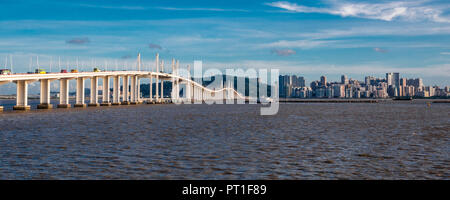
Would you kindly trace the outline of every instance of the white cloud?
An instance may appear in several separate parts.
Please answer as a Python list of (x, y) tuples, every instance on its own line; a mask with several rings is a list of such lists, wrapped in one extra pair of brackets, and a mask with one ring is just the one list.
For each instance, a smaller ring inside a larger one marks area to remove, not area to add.
[(334, 42), (335, 41), (327, 40), (295, 40), (291, 41), (287, 40), (282, 40), (262, 45), (260, 46), (265, 47), (288, 48), (298, 48), (307, 49), (317, 47), (321, 47)]
[(90, 8), (111, 9), (124, 10), (145, 10), (156, 9), (172, 11), (204, 11), (225, 12), (249, 12), (248, 10), (240, 9), (232, 9), (212, 8), (191, 8), (171, 7), (153, 7), (135, 6), (121, 5), (119, 6), (103, 5), (83, 4), (75, 5), (76, 6), (78, 6)]
[(277, 54), (279, 56), (288, 56), (296, 54), (296, 51), (291, 49), (272, 49), (271, 52), (273, 54)]
[(146, 8), (141, 6), (116, 6), (102, 5), (84, 4), (80, 4), (77, 6), (92, 8), (110, 9), (128, 10), (146, 10)]
[(388, 51), (386, 50), (381, 48), (375, 47), (377, 48), (373, 48), (374, 51), (382, 53), (386, 53)]
[(157, 7), (155, 8), (164, 10), (181, 11), (208, 11), (225, 12), (249, 12), (248, 10), (240, 9), (230, 9), (212, 8), (189, 8), (171, 7)]
[(446, 55), (450, 55), (450, 52), (442, 52), (439, 54)]
[(450, 19), (447, 17), (442, 15), (448, 6), (437, 6), (425, 5), (426, 1), (405, 1), (381, 3), (341, 2), (333, 1), (329, 2), (329, 7), (310, 7), (284, 1), (276, 1), (278, 2), (267, 3), (269, 6), (281, 8), (290, 12), (307, 13), (319, 13), (337, 15), (344, 17), (353, 17), (391, 21), (398, 18), (409, 20), (427, 20), (437, 22), (444, 22), (449, 23)]

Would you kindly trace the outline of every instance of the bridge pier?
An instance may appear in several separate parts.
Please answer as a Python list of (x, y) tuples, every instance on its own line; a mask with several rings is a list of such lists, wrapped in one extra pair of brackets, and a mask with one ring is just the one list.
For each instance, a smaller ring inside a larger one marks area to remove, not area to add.
[(13, 110), (29, 110), (30, 108), (30, 106), (28, 104), (28, 81), (24, 80), (18, 80), (20, 81), (16, 81), (17, 87), (16, 105), (14, 107), (13, 105)]
[(37, 109), (50, 109), (54, 106), (50, 104), (50, 80), (48, 79), (41, 79), (40, 82), (40, 104), (37, 105)]
[(136, 101), (138, 104), (142, 103), (140, 96), (140, 79), (137, 75), (136, 77), (136, 83), (137, 81), (136, 91)]
[[(175, 79), (176, 78), (172, 77), (172, 88), (171, 95), (171, 99), (175, 100)], [(172, 75), (173, 75), (177, 74), (175, 72), (175, 60), (173, 57), (171, 66), (172, 68)]]
[(59, 80), (60, 82), (60, 103), (56, 106), (59, 108), (70, 108), (71, 105), (69, 103), (69, 79), (61, 79)]
[(201, 94), (201, 90), (198, 86), (197, 88), (197, 102), (200, 102), (201, 100), (202, 95)]
[(109, 76), (105, 76), (103, 77), (102, 94), (102, 103), (99, 105), (104, 106), (111, 106), (110, 99), (110, 78)]
[(76, 97), (76, 102), (74, 106), (75, 107), (86, 107), (85, 100), (85, 79), (84, 77), (80, 77), (75, 80), (77, 80)]
[(160, 85), (161, 89), (161, 102), (165, 101), (164, 100), (164, 79), (161, 79), (160, 83), (161, 87)]
[(193, 83), (191, 84), (190, 85), (191, 91), (191, 95), (192, 99), (191, 97), (192, 103), (194, 103), (196, 99), (195, 94), (195, 87)]
[(91, 81), (90, 94), (90, 104), (89, 102), (88, 106), (93, 107), (97, 107), (101, 104), (98, 103), (98, 78), (99, 77), (96, 76), (92, 77), (90, 83)]
[(194, 86), (194, 91), (195, 89), (194, 95), (195, 95), (194, 99), (194, 103), (197, 104), (201, 104), (202, 102), (202, 89), (196, 86)]
[(153, 82), (153, 77), (151, 74), (149, 77), (150, 81), (149, 96), (149, 102), (146, 103), (153, 103), (153, 88), (152, 90)]
[[(155, 85), (157, 86), (155, 87), (156, 91), (155, 96), (156, 102), (158, 103), (160, 102), (159, 95), (159, 75), (156, 75), (155, 79), (156, 77)], [(159, 68), (159, 55), (157, 52), (156, 57), (156, 62), (155, 60), (156, 64), (155, 64), (156, 66), (156, 73), (160, 73)]]
[(131, 84), (130, 91), (130, 104), (136, 105), (137, 104), (136, 93), (137, 87), (136, 89), (137, 85), (137, 78), (134, 74), (132, 77), (131, 75), (131, 81), (130, 79)]
[(113, 101), (112, 105), (120, 105), (120, 76), (114, 76), (113, 79)]
[(122, 105), (128, 105), (130, 104), (129, 99), (129, 77), (130, 76), (127, 75), (123, 76), (123, 98), (121, 104)]

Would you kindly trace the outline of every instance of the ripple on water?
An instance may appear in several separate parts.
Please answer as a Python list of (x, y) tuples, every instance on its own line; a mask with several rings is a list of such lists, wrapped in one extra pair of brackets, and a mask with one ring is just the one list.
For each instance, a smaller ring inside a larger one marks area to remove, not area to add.
[(47, 111), (11, 112), (0, 114), (0, 179), (188, 179), (424, 179), (449, 179), (449, 155), (450, 105), (433, 105), (430, 109), (421, 104), (397, 103), (381, 104), (281, 104), (279, 113), (275, 116), (259, 116), (259, 105), (147, 105), (78, 109), (55, 109)]

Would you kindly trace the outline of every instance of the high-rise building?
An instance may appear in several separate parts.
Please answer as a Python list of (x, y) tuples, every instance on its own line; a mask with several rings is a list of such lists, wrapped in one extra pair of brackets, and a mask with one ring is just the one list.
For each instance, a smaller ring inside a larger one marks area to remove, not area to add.
[(299, 88), (300, 87), (306, 87), (306, 82), (304, 78), (305, 77), (300, 77), (302, 76), (298, 77)]
[(414, 86), (417, 90), (417, 88), (422, 88), (423, 86), (423, 80), (421, 78), (418, 78), (414, 79), (407, 79), (406, 81), (406, 85), (410, 86)]
[(396, 96), (401, 96), (400, 82), (400, 78), (399, 73), (393, 73), (393, 83), (396, 89)]
[(304, 77), (293, 75), (292, 76), (286, 75), (280, 75), (279, 78), (279, 96), (283, 98), (293, 97), (297, 97), (299, 95), (294, 93), (298, 90), (294, 89), (297, 88), (305, 87), (306, 85)]
[(405, 78), (401, 78), (400, 81), (400, 86), (407, 86), (407, 79)]
[(293, 88), (296, 87), (298, 87), (298, 80), (296, 75), (292, 75), (290, 78), (290, 83)]
[(395, 72), (396, 73), (386, 73), (386, 81), (388, 85), (389, 88), (393, 88), (389, 90), (393, 91), (392, 92), (391, 95), (396, 96), (400, 96), (400, 78), (399, 73)]
[(286, 98), (290, 96), (291, 90), (290, 88), (291, 84), (290, 76), (288, 75), (280, 75), (279, 78), (279, 97)]
[(392, 81), (393, 77), (393, 73), (386, 73), (386, 81), (388, 86), (394, 85), (393, 84), (393, 79)]
[(304, 87), (306, 86), (304, 77), (294, 75), (290, 77), (292, 78), (291, 79), (292, 87)]
[(337, 84), (339, 85), (334, 85), (333, 87), (334, 93), (333, 91), (334, 97), (339, 98), (344, 98), (345, 96), (345, 85)]
[(327, 84), (327, 80), (325, 76), (321, 76), (320, 79), (320, 86), (326, 86)]
[(346, 75), (342, 75), (341, 78), (341, 84), (348, 84), (348, 77)]

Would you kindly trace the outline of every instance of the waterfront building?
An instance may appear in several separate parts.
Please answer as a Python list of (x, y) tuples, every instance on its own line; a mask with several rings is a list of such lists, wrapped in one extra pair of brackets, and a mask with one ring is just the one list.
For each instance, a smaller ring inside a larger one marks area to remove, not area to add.
[(371, 76), (366, 76), (363, 83), (357, 80), (349, 78), (345, 75), (341, 75), (340, 81), (332, 81), (328, 82), (325, 76), (321, 76), (319, 80), (311, 81), (310, 87), (306, 87), (305, 79), (303, 77), (294, 75), (290, 76), (280, 76), (280, 97), (307, 98), (384, 98), (404, 96), (416, 97), (450, 96), (449, 86), (442, 88), (429, 86), (423, 87), (423, 80), (420, 78), (409, 79), (405, 78), (400, 78), (400, 74), (396, 72), (392, 73), (386, 73), (386, 78), (379, 78)]
[(388, 86), (392, 86), (393, 84), (393, 73), (386, 73), (386, 81)]
[(339, 98), (344, 98), (345, 96), (345, 85), (340, 85), (341, 84), (337, 85), (334, 85), (333, 87), (334, 93), (334, 97)]
[(342, 75), (341, 78), (341, 84), (344, 84), (345, 85), (349, 83), (348, 78), (346, 75)]
[(279, 78), (279, 97), (283, 98), (290, 97), (291, 95), (291, 83), (290, 76), (288, 75), (280, 75)]
[(320, 86), (326, 86), (327, 84), (327, 80), (325, 76), (321, 76), (320, 79)]
[(325, 94), (326, 98), (333, 98), (334, 96), (333, 92), (333, 88), (331, 87), (327, 87), (325, 91)]

